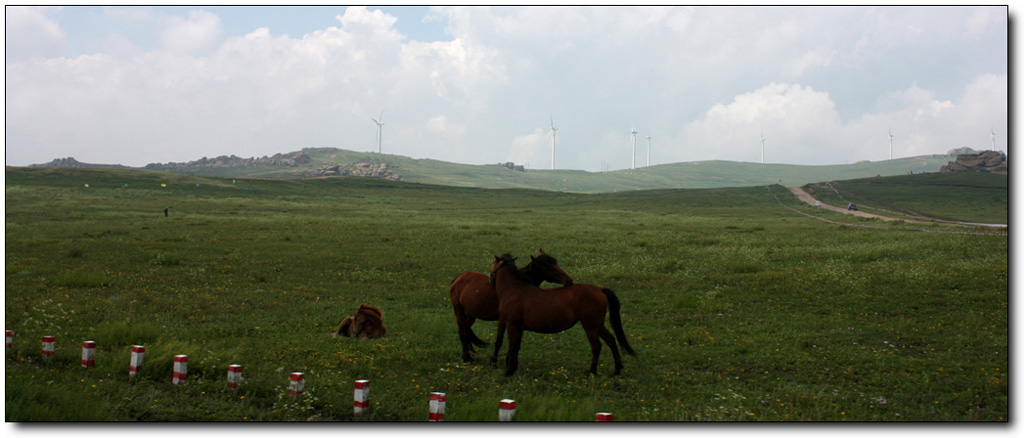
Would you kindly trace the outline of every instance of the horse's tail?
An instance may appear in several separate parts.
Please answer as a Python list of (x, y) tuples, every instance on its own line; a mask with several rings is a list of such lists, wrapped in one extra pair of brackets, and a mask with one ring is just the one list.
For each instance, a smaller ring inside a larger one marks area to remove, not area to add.
[(612, 290), (603, 287), (602, 291), (606, 296), (609, 302), (610, 318), (611, 324), (615, 335), (625, 351), (632, 356), (636, 356), (635, 352), (630, 345), (622, 327), (620, 311), (620, 303), (616, 295)]

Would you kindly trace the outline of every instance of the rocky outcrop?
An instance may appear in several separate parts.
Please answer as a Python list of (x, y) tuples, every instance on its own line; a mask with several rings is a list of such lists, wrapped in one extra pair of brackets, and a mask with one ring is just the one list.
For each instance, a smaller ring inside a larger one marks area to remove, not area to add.
[(314, 169), (292, 171), (296, 176), (305, 177), (325, 177), (348, 176), (376, 178), (386, 179), (396, 181), (403, 181), (402, 176), (394, 172), (394, 167), (384, 163), (375, 163), (359, 162), (361, 163), (345, 164), (343, 165), (334, 163), (326, 164)]
[(510, 169), (511, 170), (521, 171), (525, 171), (525, 169), (524, 165), (517, 165), (513, 162), (507, 162), (503, 163), (498, 163), (498, 167), (499, 166)]
[(149, 164), (144, 168), (154, 170), (162, 170), (183, 173), (188, 173), (215, 168), (290, 167), (295, 167), (309, 163), (312, 159), (302, 151), (288, 154), (276, 154), (270, 157), (266, 156), (259, 158), (245, 158), (234, 155), (211, 158), (204, 157), (199, 160), (180, 163), (155, 163)]
[(946, 155), (951, 156), (955, 156), (969, 154), (974, 154), (979, 153), (973, 149), (969, 147), (961, 147), (959, 148), (951, 149), (947, 151)]
[(1005, 153), (998, 151), (984, 151), (984, 152), (973, 154), (961, 154), (957, 155), (956, 161), (952, 161), (945, 165), (940, 169), (940, 173), (969, 172), (989, 172), (1001, 174), (1008, 174), (1008, 166)]
[(127, 168), (129, 167), (117, 164), (109, 165), (111, 164), (95, 164), (79, 162), (74, 157), (68, 157), (64, 158), (57, 158), (48, 163), (42, 164), (34, 164), (29, 167), (43, 167), (66, 168)]

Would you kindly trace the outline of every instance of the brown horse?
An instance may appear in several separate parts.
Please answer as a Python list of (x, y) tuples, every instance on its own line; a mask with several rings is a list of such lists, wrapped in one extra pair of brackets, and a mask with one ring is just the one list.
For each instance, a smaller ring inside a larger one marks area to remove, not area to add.
[[(476, 336), (471, 328), (476, 320), (494, 321), (498, 319), (498, 296), (487, 275), (475, 272), (464, 272), (455, 278), (450, 286), (450, 298), (455, 314), (462, 346), (462, 359), (466, 362), (472, 362), (473, 345), (483, 346), (488, 344)], [(539, 257), (531, 257), (531, 262), (519, 272), (531, 284), (538, 286), (544, 281), (568, 285), (572, 285), (572, 278), (559, 267), (556, 259), (546, 254), (541, 248)]]
[(383, 322), (382, 311), (377, 307), (363, 304), (359, 307), (355, 316), (344, 318), (334, 336), (339, 335), (364, 338), (378, 338), (383, 336), (386, 332), (386, 327)]
[[(518, 367), (518, 355), (524, 330), (542, 333), (556, 333), (569, 329), (579, 321), (591, 346), (592, 356), (590, 374), (596, 374), (601, 345), (600, 340), (604, 340), (611, 349), (615, 364), (614, 375), (619, 375), (623, 365), (616, 343), (616, 337), (626, 352), (635, 357), (635, 353), (629, 344), (621, 325), (620, 302), (612, 290), (588, 284), (577, 284), (554, 289), (541, 289), (524, 279), (515, 267), (515, 258), (508, 254), (501, 257), (495, 256), (491, 277), (499, 298), (499, 310), (498, 331), (492, 363), (496, 365), (497, 357), (503, 340), (504, 332), (508, 330), (509, 349), (507, 354), (505, 376), (512, 376)], [(605, 314), (610, 309), (611, 324), (615, 333), (614, 337), (604, 325)]]

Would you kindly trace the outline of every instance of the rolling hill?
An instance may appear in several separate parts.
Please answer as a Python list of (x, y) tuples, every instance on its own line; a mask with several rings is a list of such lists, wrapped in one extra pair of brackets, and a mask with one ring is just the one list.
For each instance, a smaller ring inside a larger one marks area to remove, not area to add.
[(207, 158), (185, 163), (157, 163), (146, 165), (145, 169), (214, 177), (253, 178), (283, 178), (287, 179), (340, 176), (365, 176), (428, 184), (488, 188), (526, 188), (579, 193), (598, 193), (673, 188), (711, 188), (755, 186), (772, 184), (795, 185), (827, 181), (936, 172), (953, 158), (947, 155), (930, 155), (875, 162), (863, 162), (841, 165), (798, 165), (721, 161), (704, 161), (666, 164), (631, 170), (592, 172), (577, 170), (556, 170), (518, 169), (513, 165), (468, 165), (429, 159), (417, 159), (405, 156), (352, 151), (333, 148), (307, 148), (299, 151), (260, 158), (244, 158), (233, 156)]

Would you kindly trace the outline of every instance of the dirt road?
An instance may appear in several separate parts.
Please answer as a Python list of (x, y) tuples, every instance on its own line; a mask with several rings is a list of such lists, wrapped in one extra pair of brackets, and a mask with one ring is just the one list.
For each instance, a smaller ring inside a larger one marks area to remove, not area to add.
[(960, 231), (960, 233), (975, 234), (987, 234), (1006, 235), (1006, 224), (991, 224), (941, 221), (916, 220), (899, 218), (895, 218), (859, 211), (852, 211), (845, 208), (830, 205), (823, 203), (819, 205), (817, 200), (811, 195), (798, 186), (787, 186), (787, 189), (799, 199), (813, 206), (824, 209), (865, 218), (876, 218), (885, 221), (900, 221), (913, 224), (940, 225), (971, 228), (977, 227), (992, 228), (1002, 228), (1002, 231), (983, 231), (979, 232), (967, 231)]
[[(931, 224), (936, 223), (931, 221), (923, 221), (888, 217), (860, 211), (852, 211), (845, 208), (830, 205), (823, 203), (818, 207), (846, 214), (867, 218), (875, 218), (887, 221), (903, 221), (907, 223), (926, 224)], [(798, 186), (787, 186), (787, 189), (795, 195), (799, 199), (811, 205), (817, 205), (817, 200), (811, 195)]]

